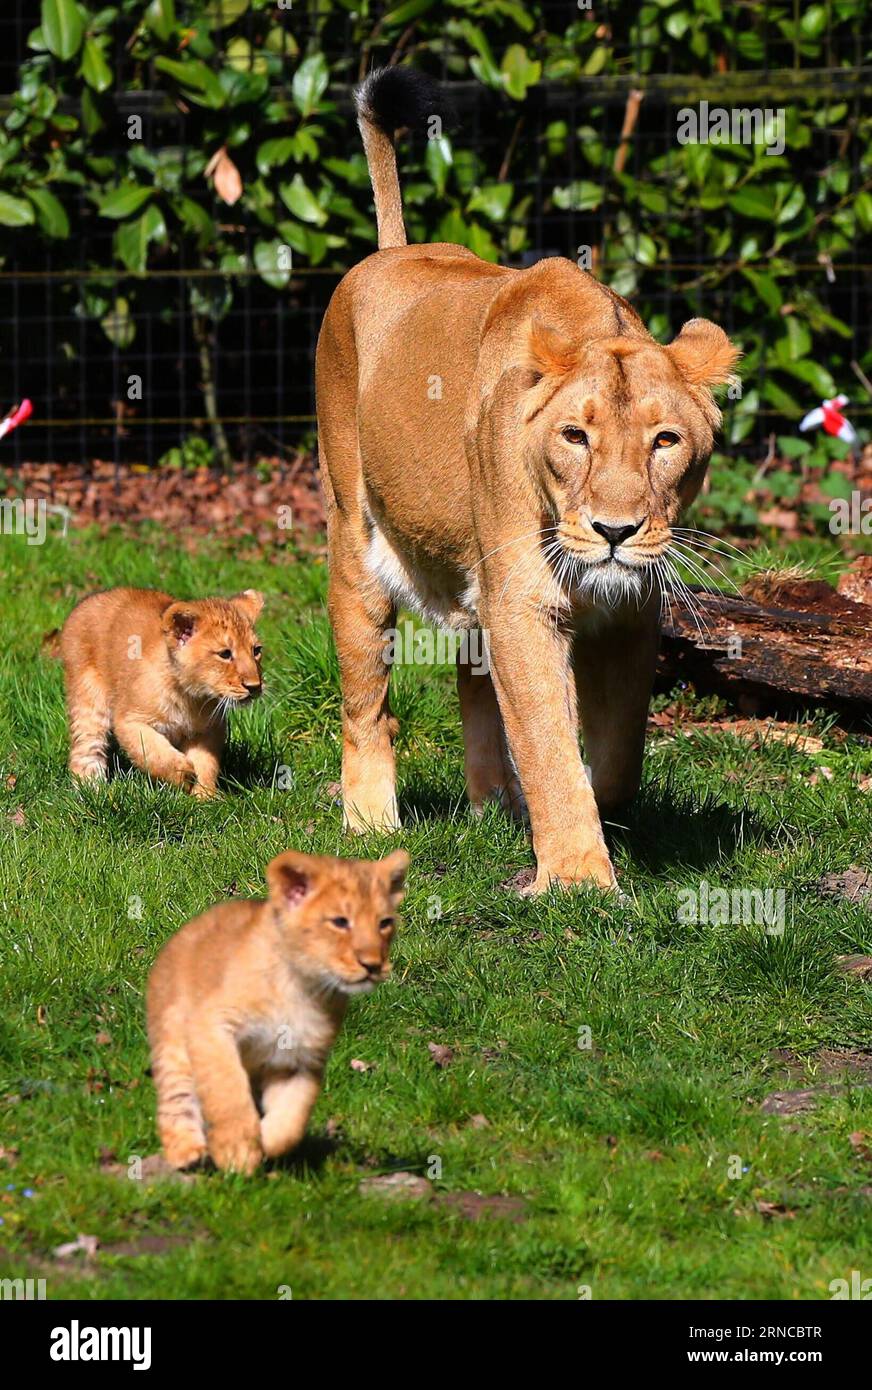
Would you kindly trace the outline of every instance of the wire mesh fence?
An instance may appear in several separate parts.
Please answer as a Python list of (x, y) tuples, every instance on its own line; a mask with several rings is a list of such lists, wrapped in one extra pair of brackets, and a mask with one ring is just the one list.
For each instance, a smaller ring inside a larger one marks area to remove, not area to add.
[[(545, 36), (582, 22), (596, 26), (580, 77), (549, 79), (547, 64), (517, 100), (470, 76), (463, 10), (453, 7), (443, 33), (420, 36), (412, 4), (408, 24), (385, 23), (397, 6), (354, 10), (322, 0), (269, 7), (213, 0), (213, 25), (203, 63), (212, 72), (263, 79), (267, 95), (238, 105), (238, 119), (160, 85), (170, 68), (136, 60), (136, 18), (108, 28), (101, 50), (110, 78), (89, 132), (85, 90), (79, 110), (61, 93), (49, 112), (53, 59), (26, 88), (29, 114), (44, 100), (47, 138), (83, 141), (81, 182), (59, 179), (71, 235), (58, 241), (29, 228), (2, 226), (0, 352), (4, 405), (28, 396), (36, 403), (33, 422), (4, 443), (3, 463), (112, 461), (118, 468), (160, 462), (252, 465), (311, 444), (314, 429), (313, 356), (321, 315), (341, 274), (374, 247), (374, 230), (352, 111), (352, 86), (373, 64), (411, 57), (447, 82), (457, 111), (453, 176), (469, 209), (480, 198), (483, 252), (520, 266), (555, 253), (576, 259), (632, 299), (658, 336), (667, 337), (690, 314), (710, 316), (741, 339), (749, 311), (737, 293), (761, 295), (770, 312), (762, 349), (790, 314), (793, 291), (812, 294), (821, 314), (838, 324), (839, 360), (858, 362), (868, 350), (871, 257), (861, 218), (844, 229), (837, 258), (817, 246), (815, 217), (826, 227), (852, 195), (872, 184), (860, 138), (872, 85), (867, 7), (835, 29), (828, 9), (811, 58), (780, 20), (792, 6), (749, 6), (764, 23), (732, 32), (702, 80), (687, 68), (692, 22), (668, 43), (628, 20), (626, 4), (542, 4), (536, 11)], [(762, 135), (778, 161), (776, 113), (813, 109), (809, 138), (798, 158), (786, 162), (775, 205), (775, 226), (798, 188), (813, 219), (785, 278), (772, 289), (750, 245), (756, 215), (753, 203), (707, 208), (686, 184), (687, 150), (676, 138), (681, 110), (764, 108)], [(314, 159), (304, 152), (284, 171), (305, 249), (289, 244), (287, 265), (263, 259), (263, 224), (251, 200), (228, 202), (219, 197), (213, 161), (225, 154), (251, 194), (274, 201), (252, 116), (274, 99), (273, 124), (302, 56), (317, 50), (325, 56), (331, 81), (323, 96), (330, 119)], [(0, 18), (0, 116), (14, 135), (21, 108), (21, 73), (39, 50), (40, 5), (29, 0), (7, 0)], [(400, 147), (411, 240), (430, 235), (451, 239), (451, 213), (435, 226), (423, 208), (443, 178), (422, 138), (411, 137)], [(119, 227), (87, 180), (128, 189), (133, 167), (142, 186), (154, 183), (154, 223), (131, 233), (153, 241), (142, 269), (119, 241)], [(801, 395), (767, 388), (772, 355), (761, 349), (750, 356), (750, 381), (760, 399), (733, 443), (746, 444), (819, 397), (818, 379), (810, 372)], [(332, 199), (348, 219), (344, 236), (320, 231), (322, 209), (303, 200), (297, 167), (312, 181), (331, 163), (351, 180)], [(165, 217), (159, 195), (172, 195), (195, 235), (159, 234)], [(644, 230), (620, 202), (621, 188), (633, 188), (645, 210)], [(196, 233), (198, 216), (221, 235), (221, 254)], [(821, 170), (838, 169), (830, 202), (820, 204)], [(609, 69), (597, 70), (597, 44), (608, 47)], [(510, 186), (511, 227), (498, 203)], [(527, 38), (528, 53), (546, 55), (535, 33)], [(713, 246), (712, 223), (724, 234)]]

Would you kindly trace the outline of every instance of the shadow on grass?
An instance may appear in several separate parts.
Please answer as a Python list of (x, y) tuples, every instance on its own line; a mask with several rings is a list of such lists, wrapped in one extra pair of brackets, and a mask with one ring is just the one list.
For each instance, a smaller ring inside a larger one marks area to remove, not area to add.
[[(234, 739), (228, 743), (222, 758), (218, 785), (220, 791), (232, 791), (234, 786), (245, 789), (269, 789), (276, 778), (277, 770), (282, 764), (282, 758), (270, 741), (253, 744), (241, 742)], [(108, 750), (108, 778), (110, 782), (119, 777), (146, 776), (141, 772), (137, 772), (128, 757), (113, 739)]]
[(267, 1171), (279, 1171), (300, 1174), (305, 1170), (311, 1174), (319, 1173), (324, 1167), (327, 1161), (337, 1153), (341, 1146), (340, 1140), (324, 1135), (311, 1135), (307, 1134), (298, 1147), (288, 1154), (269, 1161), (267, 1165)]
[[(640, 867), (656, 875), (675, 868), (701, 870), (725, 859), (746, 844), (765, 844), (770, 835), (766, 824), (749, 810), (735, 808), (711, 795), (700, 798), (683, 790), (670, 780), (645, 786), (631, 804), (606, 818), (604, 829), (611, 849), (621, 844)], [(458, 820), (468, 814), (468, 802), (464, 790), (415, 776), (406, 785), (399, 801), (403, 823)], [(506, 822), (521, 830), (520, 822), (510, 822)]]
[(749, 810), (736, 809), (712, 795), (701, 798), (679, 791), (673, 785), (647, 786), (642, 789), (633, 803), (605, 823), (606, 837), (611, 847), (620, 843), (639, 866), (656, 875), (672, 869), (704, 869), (727, 858), (747, 844), (765, 844), (770, 835), (767, 826)]
[(442, 783), (436, 783), (414, 776), (406, 784), (399, 797), (400, 816), (403, 823), (455, 820), (467, 814), (470, 807), (463, 787), (449, 787)]
[(421, 1155), (399, 1156), (389, 1152), (374, 1153), (340, 1133), (334, 1136), (307, 1134), (297, 1149), (286, 1155), (268, 1162), (266, 1170), (301, 1174), (304, 1170), (311, 1175), (320, 1173), (329, 1159), (338, 1155), (358, 1169), (362, 1178), (388, 1172), (407, 1171), (422, 1173), (426, 1170), (428, 1159)]

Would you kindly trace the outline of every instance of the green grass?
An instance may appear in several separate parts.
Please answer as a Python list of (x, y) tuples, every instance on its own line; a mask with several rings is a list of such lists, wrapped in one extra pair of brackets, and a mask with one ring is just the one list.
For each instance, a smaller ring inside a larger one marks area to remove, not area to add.
[[(338, 680), (323, 603), (326, 575), (322, 562), (203, 541), (186, 548), (157, 532), (137, 538), (77, 533), (32, 549), (19, 537), (0, 540), (0, 855), (0, 1144), (20, 1150), (14, 1168), (0, 1163), (0, 1276), (46, 1275), (49, 1297), (210, 1298), (334, 1297), (575, 1299), (586, 1285), (594, 1298), (828, 1298), (828, 1281), (867, 1268), (871, 1170), (848, 1137), (872, 1127), (872, 1086), (822, 1092), (815, 1112), (787, 1120), (760, 1112), (762, 1097), (789, 1084), (774, 1049), (795, 1051), (814, 1082), (819, 1050), (868, 1045), (870, 986), (836, 971), (836, 955), (872, 951), (872, 922), (864, 907), (822, 898), (811, 887), (821, 875), (866, 860), (872, 836), (872, 799), (855, 781), (872, 770), (870, 745), (811, 720), (826, 749), (811, 758), (774, 742), (759, 750), (724, 734), (653, 737), (643, 793), (622, 826), (609, 831), (627, 900), (617, 904), (590, 892), (525, 901), (499, 885), (532, 859), (524, 835), (494, 810), (477, 823), (466, 808), (452, 673), (440, 668), (397, 671), (400, 790), (413, 871), (392, 983), (353, 1005), (331, 1060), (303, 1160), (251, 1179), (206, 1174), (187, 1185), (119, 1179), (100, 1171), (100, 1152), (145, 1157), (157, 1148), (143, 1016), (144, 980), (160, 945), (189, 918), (231, 893), (259, 894), (266, 861), (289, 845), (316, 852), (383, 854), (384, 841), (346, 842), (331, 787), (339, 775)], [(61, 669), (40, 653), (40, 640), (88, 589), (125, 582), (161, 586), (183, 595), (263, 588), (267, 699), (236, 722), (222, 799), (204, 805), (123, 770), (109, 786), (79, 790), (68, 781)], [(678, 920), (677, 892), (710, 884), (785, 889), (788, 923), (781, 938), (750, 925), (704, 925)], [(524, 1220), (497, 1215), (472, 1222), (446, 1203), (389, 1202), (358, 1193), (360, 1179), (400, 1167), (434, 1175), (435, 1194), (476, 1191), (524, 1198)], [(64, 1266), (50, 1252), (82, 1232), (134, 1250)], [(182, 1238), (161, 1254), (135, 1251), (144, 1235)], [(450, 1044), (455, 1061), (438, 1070), (427, 1043)], [(792, 1215), (763, 1217), (760, 1202), (783, 1203)], [(831, 767), (833, 779), (808, 783), (816, 763)]]

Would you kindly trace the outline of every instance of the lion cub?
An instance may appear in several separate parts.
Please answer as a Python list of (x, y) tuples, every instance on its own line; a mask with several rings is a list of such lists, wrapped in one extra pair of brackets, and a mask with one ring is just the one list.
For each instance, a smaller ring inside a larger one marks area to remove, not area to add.
[(134, 764), (160, 780), (178, 785), (202, 798), (214, 796), (226, 734), (226, 714), (231, 707), (250, 703), (262, 690), (261, 645), (252, 625), (263, 607), (263, 596), (252, 589), (231, 598), (178, 601), (160, 591), (120, 588), (89, 595), (74, 609), (61, 632), (60, 651), (65, 670), (70, 734), (69, 770), (79, 778), (106, 778), (107, 746), (110, 731)]
[(219, 1168), (251, 1173), (264, 1157), (279, 1156), (299, 1144), (320, 1091), (328, 1053), (341, 1025), (350, 995), (368, 992), (391, 972), (388, 957), (410, 859), (400, 850), (377, 862), (312, 856), (290, 851), (274, 859), (266, 869), (269, 899), (220, 903), (186, 925), (163, 947), (150, 974), (147, 993), (147, 1014), (160, 1139), (168, 1164), (184, 1169), (209, 1155)]

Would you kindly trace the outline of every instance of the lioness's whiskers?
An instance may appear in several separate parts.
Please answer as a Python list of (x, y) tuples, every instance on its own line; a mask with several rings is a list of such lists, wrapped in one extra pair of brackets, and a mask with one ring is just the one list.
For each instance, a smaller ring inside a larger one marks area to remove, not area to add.
[(514, 537), (489, 551), (473, 566), (473, 570), (477, 569), (486, 560), (500, 551), (523, 540), (529, 539), (536, 536), (548, 534), (549, 532), (556, 533), (556, 526), (541, 527)]
[(686, 542), (671, 541), (669, 549), (673, 554), (699, 581), (705, 585), (707, 577), (702, 569), (702, 565), (707, 565), (720, 576), (724, 583), (730, 586), (737, 595), (740, 591), (733, 580), (712, 560), (705, 556), (697, 554)]
[(664, 554), (662, 561), (664, 568), (664, 573), (668, 580), (669, 594), (682, 604), (686, 608), (694, 622), (701, 644), (705, 641), (703, 626), (707, 636), (711, 630), (699, 603), (668, 557)]
[(708, 532), (697, 528), (671, 527), (673, 534), (684, 536), (698, 536), (709, 542), (715, 542), (713, 549), (722, 545), (733, 551), (736, 556), (744, 560), (746, 556), (740, 549), (731, 543)]

